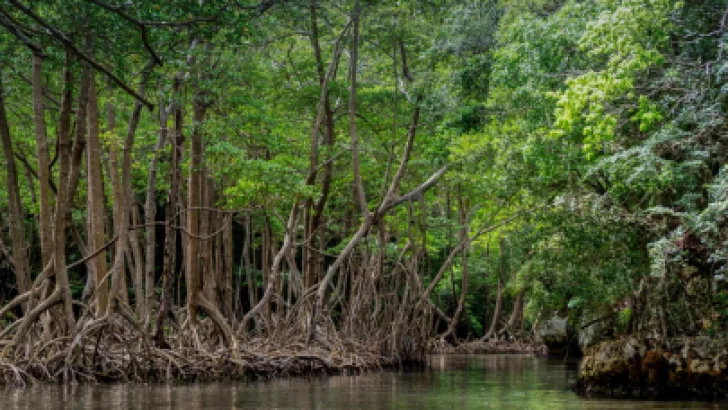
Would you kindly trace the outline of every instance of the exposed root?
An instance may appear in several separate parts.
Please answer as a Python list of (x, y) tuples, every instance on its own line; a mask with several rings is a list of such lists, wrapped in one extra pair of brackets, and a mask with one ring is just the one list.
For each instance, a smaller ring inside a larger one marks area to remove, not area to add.
[[(134, 325), (120, 314), (112, 314), (85, 322), (73, 338), (61, 337), (50, 340), (34, 341), (29, 338), (26, 343), (12, 344), (4, 348), (0, 354), (0, 384), (21, 387), (40, 382), (51, 383), (155, 382), (177, 382), (240, 379), (266, 379), (280, 376), (355, 373), (401, 365), (401, 358), (386, 357), (381, 354), (381, 346), (350, 340), (329, 340), (330, 346), (318, 345), (306, 346), (303, 339), (284, 344), (268, 339), (251, 339), (243, 343), (234, 343), (239, 348), (233, 349), (221, 340), (214, 324), (209, 319), (202, 321), (195, 332), (183, 331), (167, 336), (171, 349), (161, 349), (154, 345), (149, 337), (140, 333), (142, 328)], [(26, 355), (28, 347), (34, 354)]]
[(450, 344), (441, 340), (439, 337), (431, 340), (427, 347), (428, 353), (453, 354), (519, 354), (546, 355), (547, 351), (545, 345), (529, 341), (513, 340), (499, 340), (495, 339), (487, 340), (476, 340), (462, 343), (456, 346)]

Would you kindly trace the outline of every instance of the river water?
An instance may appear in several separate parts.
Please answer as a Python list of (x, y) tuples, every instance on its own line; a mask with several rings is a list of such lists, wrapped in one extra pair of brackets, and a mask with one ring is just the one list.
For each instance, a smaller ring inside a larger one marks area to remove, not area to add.
[(248, 383), (233, 382), (179, 385), (139, 384), (83, 386), (38, 386), (25, 389), (0, 389), (0, 410), (26, 409), (31, 410), (56, 409), (210, 409), (344, 409), (348, 410), (371, 409), (649, 409), (728, 408), (728, 403), (618, 401), (612, 400), (586, 400), (578, 397), (567, 388), (576, 379), (577, 363), (513, 355), (453, 355), (429, 357), (428, 369), (422, 371), (370, 373), (356, 376), (339, 376), (310, 379), (297, 378)]

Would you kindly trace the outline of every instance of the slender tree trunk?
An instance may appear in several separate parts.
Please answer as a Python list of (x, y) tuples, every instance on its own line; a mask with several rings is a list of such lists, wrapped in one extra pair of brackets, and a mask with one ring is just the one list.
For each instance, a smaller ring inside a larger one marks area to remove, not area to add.
[(358, 145), (358, 137), (356, 125), (356, 117), (357, 105), (356, 101), (357, 85), (358, 57), (359, 29), (360, 17), (359, 1), (356, 0), (354, 7), (352, 19), (352, 41), (351, 45), (349, 70), (350, 78), (349, 103), (349, 132), (351, 141), (352, 161), (352, 165), (354, 180), (354, 186), (357, 202), (361, 212), (365, 219), (371, 218), (371, 213), (369, 209), (364, 186), (361, 178), (360, 163)]
[[(233, 308), (233, 256), (233, 249), (234, 245), (233, 238), (233, 220), (231, 214), (225, 215), (222, 223), (224, 224), (224, 236), (221, 242), (224, 253), (224, 268), (223, 291), (223, 296), (222, 300), (223, 312), (229, 319), (234, 319)], [(240, 291), (237, 287), (235, 291)]]
[[(87, 114), (90, 90), (90, 83), (92, 79), (92, 70), (90, 66), (82, 63), (82, 70), (81, 81), (79, 85), (79, 91), (78, 104), (76, 109), (75, 124), (75, 136), (71, 150), (70, 167), (67, 181), (59, 179), (59, 189), (68, 189), (67, 195), (68, 205), (66, 208), (66, 220), (67, 228), (72, 231), (72, 236), (82, 256), (86, 255), (87, 249), (75, 224), (74, 224), (72, 212), (77, 191), (80, 180), (82, 164), (86, 150), (86, 143), (88, 127), (88, 118)], [(86, 264), (87, 269), (86, 280), (86, 285), (83, 294), (91, 293), (95, 280), (95, 266), (90, 260)], [(90, 37), (86, 37), (86, 43), (87, 49), (90, 49), (91, 41)], [(69, 114), (69, 127), (70, 129), (70, 111)]]
[(246, 281), (248, 285), (248, 293), (249, 307), (251, 308), (257, 304), (257, 275), (255, 275), (253, 271), (255, 263), (251, 264), (250, 251), (253, 237), (251, 215), (246, 213), (244, 222), (245, 236), (245, 241), (242, 249), (246, 274)]
[[(133, 279), (135, 295), (135, 306), (139, 317), (146, 318), (148, 312), (146, 302), (146, 298), (144, 284), (144, 262), (142, 256), (141, 245), (139, 239), (137, 230), (133, 230), (129, 232), (129, 247), (128, 252), (130, 252), (134, 262), (132, 266)], [(131, 224), (135, 226), (139, 224), (140, 219), (139, 212), (139, 208), (131, 196), (128, 198), (130, 205), (129, 209), (131, 220)], [(132, 190), (131, 181), (127, 181), (126, 191), (131, 195)]]
[(328, 287), (339, 268), (349, 256), (367, 233), (373, 224), (372, 214), (369, 209), (363, 184), (361, 179), (357, 132), (356, 125), (356, 99), (359, 32), (359, 1), (356, 0), (352, 14), (352, 34), (350, 51), (349, 70), (350, 83), (349, 92), (349, 130), (352, 158), (354, 200), (363, 216), (363, 220), (358, 230), (334, 262), (328, 269), (326, 274), (319, 284), (310, 319), (308, 341), (310, 342), (314, 334), (318, 315), (323, 313), (324, 301), (328, 292)]
[[(109, 148), (110, 177), (112, 189), (112, 200), (113, 230), (118, 237), (114, 245), (113, 261), (112, 264), (111, 287), (107, 306), (108, 310), (113, 310), (113, 304), (115, 299), (120, 298), (125, 301), (127, 300), (126, 269), (124, 261), (126, 249), (126, 235), (121, 237), (122, 222), (121, 221), (121, 209), (124, 205), (123, 202), (123, 189), (121, 186), (121, 179), (119, 175), (119, 164), (117, 148), (112, 144)], [(115, 118), (115, 108), (113, 114)]]
[(420, 210), (420, 225), (422, 238), (421, 253), (421, 257), (423, 262), (423, 266), (424, 272), (425, 277), (429, 279), (430, 275), (430, 271), (429, 258), (427, 250), (427, 232), (428, 228), (427, 219), (427, 208), (424, 195), (419, 198)]
[(199, 216), (200, 226), (199, 235), (204, 238), (200, 242), (200, 258), (203, 293), (208, 301), (217, 307), (217, 283), (216, 278), (217, 274), (212, 267), (214, 263), (213, 259), (212, 246), (215, 239), (210, 236), (214, 230), (211, 219), (212, 213), (208, 209), (212, 206), (211, 195), (212, 188), (210, 181), (207, 177), (206, 172), (202, 171), (201, 174), (200, 203), (205, 209), (200, 211)]
[[(304, 260), (304, 270), (306, 277), (304, 283), (305, 288), (312, 286), (318, 281), (320, 262), (320, 257), (314, 250), (316, 242), (316, 237), (323, 238), (323, 233), (321, 228), (324, 209), (329, 196), (333, 172), (333, 161), (328, 160), (325, 164), (321, 184), (321, 195), (312, 210), (311, 201), (307, 201), (305, 208), (307, 214), (304, 220), (305, 225), (308, 229), (304, 234), (304, 240), (309, 241), (310, 249), (303, 254), (308, 256)], [(311, 41), (314, 52), (318, 77), (323, 90), (323, 112), (326, 129), (324, 144), (329, 148), (333, 147), (335, 140), (335, 125), (328, 90), (328, 79), (324, 67), (320, 44), (320, 40), (317, 17), (317, 0), (311, 0), (310, 8), (312, 32)], [(313, 127), (316, 134), (312, 134), (310, 166), (311, 184), (315, 182), (318, 157), (318, 127)], [(339, 54), (335, 50), (332, 60), (332, 66), (338, 65)]]
[[(295, 228), (298, 215), (298, 203), (294, 203), (286, 223), (284, 238), (281, 247), (273, 259), (269, 274), (269, 278), (265, 281), (266, 285), (264, 289), (263, 295), (256, 305), (251, 308), (244, 316), (242, 320), (241, 327), (243, 331), (247, 331), (249, 322), (261, 309), (270, 308), (270, 301), (275, 290), (276, 279), (279, 275), (282, 262), (292, 248), (295, 235)], [(265, 318), (270, 324), (270, 316)], [(264, 311), (264, 314), (270, 314)]]
[(180, 73), (174, 80), (172, 98), (172, 105), (174, 124), (171, 148), (171, 179), (166, 211), (164, 259), (162, 269), (162, 291), (159, 311), (156, 318), (155, 341), (158, 347), (168, 347), (164, 333), (164, 328), (167, 318), (171, 315), (173, 294), (173, 287), (176, 270), (177, 250), (177, 231), (172, 224), (182, 224), (177, 221), (177, 208), (181, 175), (180, 164), (184, 145), (183, 124), (183, 107), (179, 100), (182, 77)]
[[(275, 281), (275, 277), (271, 275), (271, 262), (270, 257), (271, 253), (270, 249), (272, 240), (271, 235), (270, 222), (268, 216), (266, 215), (265, 220), (265, 224), (263, 228), (261, 251), (261, 269), (263, 277), (263, 289), (268, 289), (269, 286), (272, 286)], [(270, 327), (271, 321), (271, 311), (270, 298), (264, 298), (263, 314), (266, 321)]]
[[(75, 334), (75, 318), (72, 307), (72, 302), (69, 279), (67, 274), (66, 261), (66, 228), (69, 222), (67, 218), (69, 214), (71, 187), (69, 183), (72, 163), (70, 134), (64, 130), (59, 132), (58, 145), (59, 168), (58, 175), (58, 188), (53, 230), (53, 259), (56, 282), (56, 289), (53, 293), (59, 293), (63, 304), (67, 334), (71, 335)], [(81, 122), (86, 123), (85, 108), (86, 101), (84, 99), (84, 113)], [(40, 56), (36, 60), (38, 67), (37, 71), (40, 75)], [(87, 91), (88, 84), (81, 84), (81, 91), (85, 86)], [(42, 100), (42, 96), (38, 94), (37, 99)], [(41, 128), (45, 128), (44, 124)]]
[(185, 255), (186, 259), (186, 279), (188, 320), (191, 325), (195, 326), (197, 322), (198, 310), (198, 299), (203, 291), (202, 278), (200, 264), (200, 208), (202, 204), (201, 196), (202, 164), (202, 123), (204, 119), (206, 109), (200, 95), (199, 84), (195, 92), (193, 116), (193, 128), (190, 141), (189, 169), (187, 210), (186, 214), (187, 222), (186, 226), (188, 235)]
[(495, 308), (489, 329), (487, 333), (482, 339), (489, 339), (493, 337), (497, 333), (498, 323), (502, 314), (503, 292), (503, 283), (502, 278), (499, 278)]
[[(39, 208), (38, 198), (37, 198), (33, 173), (31, 171), (30, 167), (24, 165), (24, 175), (26, 182), (28, 190), (30, 194), (31, 203), (34, 205), (34, 208)], [(35, 218), (37, 222), (38, 218), (36, 214)]]
[[(118, 175), (118, 161), (115, 149), (111, 150), (112, 158), (117, 160), (112, 162), (112, 174), (115, 187), (115, 195), (114, 202), (116, 214), (115, 220), (118, 225), (114, 227), (118, 237), (112, 277), (111, 304), (115, 298), (121, 298), (124, 302), (128, 302), (128, 294), (125, 288), (125, 272), (124, 261), (125, 255), (129, 248), (129, 225), (130, 217), (129, 212), (133, 204), (131, 188), (131, 152), (133, 148), (135, 133), (140, 120), (143, 103), (137, 99), (128, 124), (126, 136), (124, 142), (121, 169), (121, 179)], [(137, 93), (144, 96), (146, 87), (146, 83), (155, 65), (154, 60), (151, 60), (144, 69)]]
[(451, 334), (456, 341), (457, 337), (455, 330), (465, 306), (465, 301), (467, 296), (469, 276), (467, 256), (469, 248), (468, 226), (466, 216), (465, 202), (463, 198), (460, 185), (458, 185), (458, 210), (459, 222), (461, 225), (460, 240), (463, 245), (461, 249), (461, 260), (462, 278), (460, 295), (455, 312), (446, 332), (442, 336), (443, 340)]
[[(56, 211), (60, 208), (64, 213), (60, 215), (56, 212), (56, 224), (52, 223), (52, 206), (50, 199), (52, 181), (50, 173), (51, 162), (49, 156), (43, 97), (42, 70), (42, 55), (33, 53), (33, 76), (32, 81), (36, 151), (38, 159), (38, 170), (40, 205), (39, 222), (41, 245), (41, 257), (44, 267), (53, 262), (54, 277), (44, 283), (42, 293), (45, 298), (37, 307), (32, 294), (28, 306), (30, 311), (26, 315), (15, 336), (16, 341), (22, 340), (33, 323), (40, 316), (46, 336), (51, 334), (51, 317), (46, 312), (58, 303), (63, 303), (65, 315), (56, 318), (58, 324), (65, 327), (69, 334), (75, 333), (75, 319), (73, 315), (69, 284), (65, 262), (65, 237), (64, 233), (65, 205), (60, 201), (65, 199), (67, 194), (65, 185), (60, 187), (56, 203)], [(59, 181), (64, 185), (68, 174), (68, 159), (70, 140), (71, 75), (69, 67), (70, 61), (67, 53), (64, 74), (64, 90), (58, 132), (58, 153), (62, 165), (59, 169)], [(50, 290), (55, 280), (54, 291)]]
[(509, 332), (514, 337), (520, 330), (523, 317), (524, 300), (525, 296), (525, 290), (521, 289), (516, 295), (514, 299), (513, 308), (511, 315), (504, 329), (502, 330)]
[(156, 228), (154, 224), (156, 220), (157, 203), (156, 198), (156, 188), (159, 158), (167, 139), (168, 129), (167, 127), (169, 115), (163, 99), (159, 105), (159, 121), (160, 125), (158, 138), (153, 157), (150, 165), (145, 204), (144, 209), (145, 221), (147, 225), (146, 233), (145, 256), (145, 293), (146, 303), (149, 317), (151, 314), (155, 296), (156, 240)]
[(483, 339), (489, 339), (498, 333), (498, 323), (502, 314), (504, 280), (503, 275), (504, 265), (504, 249), (505, 241), (501, 237), (499, 250), (500, 254), (500, 261), (498, 269), (498, 284), (496, 302), (495, 308), (489, 329)]
[(38, 164), (39, 195), (39, 231), (41, 247), (41, 258), (42, 266), (46, 266), (50, 262), (53, 251), (53, 235), (51, 193), (50, 184), (50, 158), (48, 149), (47, 132), (45, 118), (45, 111), (43, 99), (42, 70), (42, 59), (41, 55), (33, 54), (33, 75), (32, 80), (36, 152)]
[[(25, 235), (24, 220), (16, 165), (13, 150), (9, 124), (6, 114), (4, 95), (5, 91), (2, 82), (2, 76), (0, 72), (0, 136), (6, 164), (9, 217), (13, 263), (18, 294), (22, 294), (29, 290), (31, 282), (30, 268), (28, 254), (28, 247)], [(26, 304), (22, 304), (23, 310), (26, 311)]]
[[(80, 180), (83, 158), (86, 151), (88, 118), (87, 111), (89, 102), (90, 86), (92, 79), (92, 68), (84, 64), (83, 66), (81, 80), (79, 86), (79, 91), (78, 104), (76, 109), (75, 128), (75, 133), (71, 155), (70, 169), (67, 182), (59, 179), (59, 191), (62, 184), (67, 184), (69, 206), (67, 210), (68, 223), (72, 223), (71, 216), (71, 211), (73, 207), (73, 203)], [(87, 40), (88, 47), (90, 47), (90, 39)]]
[[(210, 102), (209, 92), (202, 89), (202, 81), (198, 81), (195, 85), (195, 92), (193, 106), (193, 125), (190, 143), (190, 153), (187, 212), (187, 251), (185, 255), (186, 259), (187, 299), (188, 324), (194, 329), (197, 323), (197, 317), (200, 307), (211, 318), (221, 332), (227, 345), (235, 349), (236, 343), (232, 329), (225, 320), (214, 302), (207, 299), (204, 294), (202, 274), (200, 260), (200, 253), (202, 244), (200, 238), (200, 208), (202, 204), (203, 194), (202, 185), (204, 172), (202, 161), (202, 127), (206, 112)], [(207, 44), (205, 49), (208, 53), (211, 49), (211, 45)], [(199, 80), (205, 79), (205, 74), (199, 74)]]
[[(447, 170), (446, 166), (441, 168), (423, 183), (406, 195), (398, 196), (400, 183), (406, 171), (415, 137), (419, 114), (419, 108), (415, 107), (406, 145), (397, 171), (385, 195), (373, 215), (369, 209), (363, 184), (361, 178), (358, 145), (358, 138), (356, 128), (356, 79), (359, 31), (359, 4), (358, 0), (355, 2), (352, 20), (352, 41), (350, 61), (350, 70), (351, 81), (349, 93), (349, 129), (351, 144), (355, 196), (362, 214), (363, 219), (358, 230), (330, 266), (319, 284), (309, 321), (307, 341), (312, 341), (319, 314), (323, 313), (324, 304), (329, 287), (335, 275), (344, 262), (367, 234), (376, 219), (384, 217), (388, 211), (406, 201), (410, 201), (422, 195), (438, 181)], [(422, 295), (426, 300), (431, 289), (427, 295)]]
[[(87, 172), (88, 209), (87, 211), (88, 227), (87, 240), (90, 253), (104, 245), (105, 237), (104, 208), (104, 190), (101, 163), (101, 146), (99, 138), (99, 115), (95, 81), (94, 74), (89, 83), (88, 114)], [(93, 265), (95, 277), (94, 283), (97, 289), (95, 303), (97, 316), (102, 316), (106, 313), (108, 301), (108, 286), (104, 281), (107, 271), (106, 251), (102, 250), (98, 255), (91, 259), (89, 263)]]

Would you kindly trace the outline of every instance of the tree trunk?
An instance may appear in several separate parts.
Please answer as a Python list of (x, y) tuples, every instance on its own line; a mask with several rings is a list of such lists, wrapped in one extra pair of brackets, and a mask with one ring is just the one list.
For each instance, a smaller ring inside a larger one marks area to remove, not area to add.
[[(321, 196), (311, 210), (312, 201), (307, 201), (305, 208), (306, 215), (304, 219), (305, 228), (304, 239), (309, 244), (310, 248), (304, 248), (304, 269), (305, 275), (304, 288), (309, 288), (319, 281), (320, 256), (314, 250), (317, 236), (322, 238), (323, 234), (321, 229), (323, 213), (330, 191), (333, 171), (333, 160), (325, 162), (323, 176), (321, 182)], [(326, 126), (324, 145), (331, 149), (334, 145), (335, 137), (334, 119), (330, 103), (329, 94), (327, 89), (329, 80), (324, 70), (320, 44), (317, 16), (317, 7), (316, 0), (312, 0), (310, 6), (312, 34), (311, 41), (314, 52), (318, 77), (322, 88), (324, 119)], [(318, 127), (315, 125), (312, 137), (310, 164), (310, 185), (315, 183), (318, 158)], [(331, 61), (332, 66), (336, 66), (340, 54), (335, 51)]]
[(41, 258), (42, 266), (46, 266), (50, 262), (53, 251), (52, 211), (50, 181), (50, 164), (45, 117), (45, 111), (42, 93), (43, 89), (42, 80), (42, 59), (41, 55), (33, 54), (33, 74), (32, 81), (35, 135), (38, 166), (37, 170), (39, 183), (39, 231), (41, 247)]
[(145, 257), (145, 297), (149, 317), (151, 314), (155, 295), (156, 241), (156, 228), (154, 224), (156, 220), (157, 203), (156, 198), (156, 187), (159, 157), (167, 139), (168, 129), (167, 127), (169, 114), (165, 105), (165, 101), (162, 100), (159, 105), (159, 121), (160, 125), (158, 138), (154, 153), (150, 165), (145, 204), (144, 209), (145, 221), (147, 225), (146, 232)]
[(349, 104), (349, 131), (351, 143), (352, 161), (352, 165), (354, 180), (354, 186), (357, 202), (361, 212), (365, 219), (371, 218), (371, 213), (369, 209), (364, 186), (361, 178), (360, 163), (358, 145), (358, 137), (356, 125), (356, 117), (357, 105), (356, 101), (357, 85), (358, 57), (359, 29), (360, 17), (359, 1), (356, 0), (354, 7), (352, 19), (352, 39), (350, 55), (349, 73), (350, 77)]
[(441, 337), (443, 340), (451, 334), (456, 341), (458, 336), (455, 333), (455, 329), (459, 321), (465, 305), (465, 300), (467, 296), (469, 276), (467, 256), (469, 248), (468, 226), (466, 216), (465, 204), (463, 199), (460, 185), (458, 185), (458, 210), (459, 222), (461, 225), (460, 240), (463, 245), (461, 249), (461, 260), (462, 278), (460, 294), (455, 312), (453, 315), (447, 330)]
[[(69, 222), (67, 218), (69, 214), (71, 188), (68, 184), (72, 166), (70, 134), (64, 130), (60, 130), (58, 138), (58, 149), (59, 164), (58, 179), (59, 183), (57, 192), (53, 231), (53, 259), (56, 282), (56, 289), (53, 293), (59, 293), (64, 309), (66, 330), (69, 335), (75, 335), (75, 319), (72, 307), (72, 302), (69, 279), (67, 274), (66, 261), (66, 228)], [(39, 77), (41, 70), (41, 60), (40, 56), (34, 56), (34, 66)], [(42, 101), (42, 94), (33, 97)], [(82, 85), (82, 89), (88, 87), (87, 83)], [(84, 114), (81, 122), (85, 122), (86, 118)], [(38, 83), (40, 91), (43, 85)], [(45, 129), (45, 123), (40, 127)], [(84, 106), (87, 101), (83, 100)]]
[(162, 269), (162, 292), (160, 300), (160, 307), (156, 318), (155, 341), (158, 347), (168, 347), (164, 333), (164, 328), (167, 318), (171, 315), (173, 292), (173, 287), (176, 270), (177, 250), (177, 230), (172, 226), (176, 224), (181, 225), (177, 220), (179, 188), (181, 177), (180, 164), (184, 145), (182, 104), (178, 101), (180, 94), (182, 75), (180, 74), (174, 79), (172, 98), (172, 104), (174, 124), (171, 151), (170, 189), (167, 202), (165, 230), (164, 258)]
[[(210, 99), (209, 93), (202, 89), (202, 81), (198, 81), (195, 85), (195, 92), (193, 106), (193, 124), (190, 147), (189, 177), (188, 182), (187, 233), (186, 271), (188, 324), (194, 329), (197, 323), (198, 309), (202, 308), (219, 329), (228, 346), (235, 348), (236, 344), (231, 328), (224, 319), (213, 301), (208, 300), (203, 293), (202, 275), (200, 261), (200, 253), (202, 244), (200, 238), (200, 209), (202, 205), (203, 193), (202, 186), (204, 171), (202, 165), (202, 126)], [(199, 74), (199, 80), (205, 79), (204, 74)], [(205, 49), (208, 53), (211, 49), (209, 43)]]
[(202, 178), (202, 123), (204, 119), (206, 109), (200, 95), (199, 84), (195, 92), (193, 115), (193, 127), (190, 142), (188, 189), (188, 196), (186, 217), (187, 221), (187, 245), (185, 254), (186, 262), (186, 279), (188, 320), (191, 325), (195, 326), (197, 322), (199, 298), (202, 294), (203, 288), (200, 264), (200, 208), (202, 204), (201, 182)]
[(124, 261), (126, 249), (126, 231), (122, 239), (121, 231), (122, 227), (121, 214), (123, 205), (123, 189), (121, 185), (121, 179), (119, 175), (119, 162), (117, 149), (113, 143), (109, 148), (110, 177), (112, 188), (112, 199), (113, 231), (117, 236), (117, 240), (114, 245), (113, 260), (112, 264), (111, 287), (107, 306), (108, 310), (113, 310), (113, 306), (115, 299), (120, 298), (125, 301), (127, 300), (126, 269)]
[[(132, 266), (135, 300), (135, 305), (137, 313), (141, 318), (145, 318), (148, 314), (144, 283), (144, 262), (142, 256), (141, 246), (137, 230), (131, 230), (129, 233), (129, 247), (128, 252), (130, 252), (134, 262)], [(139, 213), (139, 208), (133, 198), (131, 181), (127, 181), (127, 185), (126, 189), (130, 196), (128, 199), (130, 204), (129, 210), (131, 213), (131, 224), (134, 226), (139, 225), (140, 218)]]
[(500, 254), (500, 261), (498, 271), (498, 284), (496, 304), (490, 327), (483, 339), (491, 339), (497, 332), (498, 323), (502, 314), (503, 294), (504, 281), (503, 277), (504, 251), (504, 246), (505, 242), (501, 237), (499, 250)]
[[(104, 208), (104, 190), (101, 166), (101, 146), (99, 138), (99, 120), (98, 103), (96, 95), (95, 76), (93, 74), (89, 84), (88, 115), (87, 175), (88, 207), (87, 213), (88, 225), (87, 237), (89, 252), (93, 252), (104, 245), (105, 237)], [(88, 262), (94, 266), (96, 293), (95, 305), (97, 317), (106, 314), (108, 300), (108, 285), (104, 281), (107, 271), (106, 250), (102, 251)]]
[[(112, 172), (115, 188), (114, 202), (115, 206), (116, 222), (115, 230), (118, 236), (114, 263), (112, 281), (111, 304), (116, 297), (125, 302), (129, 301), (125, 287), (125, 275), (124, 258), (129, 246), (129, 225), (130, 217), (129, 212), (133, 204), (131, 188), (131, 152), (133, 148), (135, 134), (140, 118), (143, 106), (143, 102), (136, 100), (128, 125), (123, 147), (123, 154), (121, 168), (121, 178), (119, 178), (117, 168), (118, 164), (112, 163)], [(137, 94), (144, 96), (147, 81), (155, 64), (151, 59), (143, 71)], [(112, 158), (116, 159), (115, 149), (111, 149)]]
[[(245, 314), (242, 320), (241, 327), (243, 331), (247, 331), (250, 320), (262, 309), (270, 309), (270, 301), (275, 289), (276, 279), (280, 272), (280, 268), (284, 258), (287, 256), (292, 247), (295, 236), (295, 229), (298, 212), (298, 203), (294, 203), (288, 218), (285, 228), (283, 243), (281, 247), (274, 257), (270, 269), (269, 276), (265, 281), (265, 286), (263, 295), (258, 303), (252, 307), (250, 311)], [(265, 311), (262, 313), (268, 315), (266, 319), (270, 325), (270, 313)]]
[(211, 197), (212, 193), (211, 181), (207, 177), (206, 172), (201, 172), (200, 203), (205, 209), (200, 211), (199, 216), (199, 235), (203, 238), (200, 242), (200, 265), (202, 279), (203, 293), (208, 301), (215, 306), (219, 306), (217, 302), (217, 282), (216, 278), (217, 274), (213, 268), (214, 263), (213, 259), (212, 246), (215, 239), (210, 236), (214, 230), (211, 218), (213, 213), (208, 210), (212, 205)]
[(511, 315), (503, 331), (509, 332), (513, 337), (517, 334), (521, 328), (521, 326), (523, 319), (523, 314), (525, 291), (524, 289), (521, 289), (516, 295), (514, 299), (513, 308)]
[[(67, 211), (68, 224), (72, 223), (71, 214), (73, 203), (77, 190), (80, 179), (83, 158), (86, 151), (88, 124), (87, 110), (88, 108), (90, 89), (90, 83), (92, 80), (92, 68), (85, 64), (83, 66), (81, 80), (79, 86), (79, 91), (78, 104), (76, 109), (75, 128), (75, 133), (71, 155), (70, 168), (67, 181), (59, 179), (59, 191), (63, 184), (67, 184), (69, 205)], [(89, 45), (90, 40), (86, 39)]]
[[(233, 252), (234, 248), (233, 235), (233, 220), (231, 214), (225, 215), (223, 220), (224, 228), (224, 236), (222, 242), (222, 246), (224, 250), (224, 269), (223, 292), (222, 304), (223, 308), (223, 313), (229, 318), (234, 319), (233, 308)], [(239, 291), (237, 287), (235, 291)]]
[[(25, 237), (24, 219), (23, 215), (17, 170), (14, 156), (8, 120), (6, 115), (3, 83), (0, 73), (0, 137), (2, 141), (2, 147), (6, 163), (7, 183), (9, 214), (9, 220), (13, 261), (18, 295), (25, 293), (30, 288), (31, 280), (27, 241)], [(26, 311), (26, 303), (21, 306)]]
[(245, 239), (242, 250), (246, 274), (246, 281), (248, 285), (248, 293), (249, 307), (251, 308), (257, 304), (257, 275), (255, 275), (253, 271), (254, 267), (254, 263), (251, 264), (250, 251), (252, 239), (253, 241), (252, 223), (250, 214), (246, 214), (244, 219)]
[[(271, 273), (271, 241), (272, 241), (271, 236), (270, 222), (268, 216), (266, 215), (265, 220), (265, 224), (263, 228), (261, 251), (261, 268), (264, 293), (275, 281), (275, 277)], [(264, 317), (269, 326), (271, 322), (271, 312), (270, 297), (263, 297), (262, 302), (264, 303), (263, 307)]]

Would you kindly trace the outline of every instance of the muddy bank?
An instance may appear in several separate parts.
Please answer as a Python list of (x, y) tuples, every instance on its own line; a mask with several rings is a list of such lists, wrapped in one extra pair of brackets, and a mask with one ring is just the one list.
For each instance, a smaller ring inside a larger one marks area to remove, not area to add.
[(651, 339), (625, 338), (618, 340), (606, 341), (586, 349), (575, 389), (582, 396), (628, 398), (728, 400), (728, 340), (704, 337), (682, 337), (663, 341)]
[(479, 340), (464, 342), (456, 346), (450, 344), (439, 340), (432, 340), (428, 347), (428, 353), (447, 354), (517, 354), (546, 355), (547, 349), (545, 345), (541, 343), (527, 341), (489, 340), (485, 341)]

